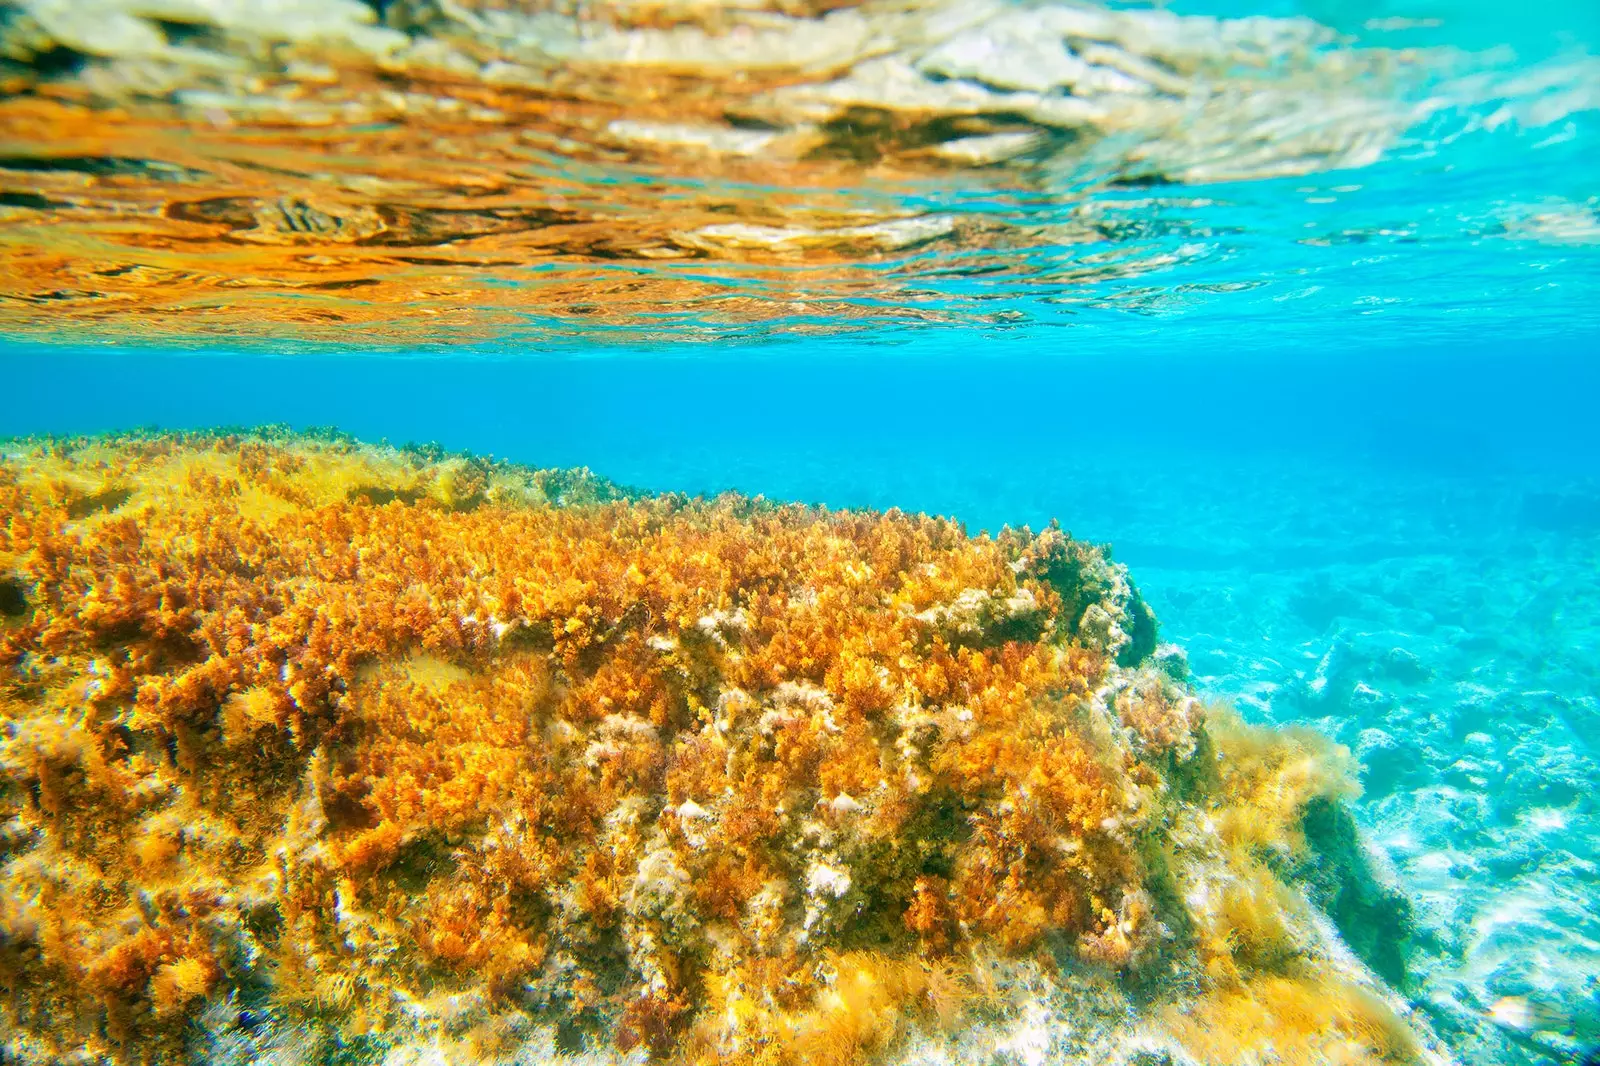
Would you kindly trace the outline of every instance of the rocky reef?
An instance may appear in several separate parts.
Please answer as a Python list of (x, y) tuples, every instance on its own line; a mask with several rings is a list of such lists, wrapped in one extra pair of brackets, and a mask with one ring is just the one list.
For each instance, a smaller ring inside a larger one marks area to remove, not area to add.
[[(1437, 1039), (1380, 977), (1403, 982), (1405, 907), (1367, 871), (1340, 802), (1354, 791), (1349, 753), (1309, 732), (1263, 730), (1195, 697), (1123, 567), (1057, 528), (974, 535), (940, 518), (631, 493), (584, 471), (538, 471), (468, 457), (264, 431), (10, 442), (0, 474), (0, 1052), (12, 1062), (677, 1062), (1448, 1063)], [(1377, 946), (1340, 938), (1329, 915), (1352, 926), (1390, 923)]]

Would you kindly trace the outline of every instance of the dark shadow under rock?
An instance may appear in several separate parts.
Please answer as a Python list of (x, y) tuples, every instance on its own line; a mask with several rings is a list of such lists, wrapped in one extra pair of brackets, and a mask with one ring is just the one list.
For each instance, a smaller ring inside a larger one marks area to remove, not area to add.
[(1362, 842), (1353, 818), (1345, 805), (1319, 798), (1309, 804), (1302, 824), (1310, 855), (1288, 871), (1316, 905), (1329, 916), (1352, 951), (1394, 988), (1404, 989), (1415, 925), (1410, 901), (1384, 877)]

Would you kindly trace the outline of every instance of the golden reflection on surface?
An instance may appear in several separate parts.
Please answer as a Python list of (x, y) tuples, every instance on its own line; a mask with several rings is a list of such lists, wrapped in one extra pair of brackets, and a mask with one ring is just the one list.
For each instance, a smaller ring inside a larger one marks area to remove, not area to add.
[(1184, 253), (1147, 223), (1182, 197), (1159, 198), (1131, 225), (1095, 210), (1095, 190), (1259, 179), (1371, 163), (1415, 115), (1393, 97), (1394, 82), (1425, 65), (1417, 54), (1346, 47), (1308, 20), (1220, 20), (1062, 4), (615, 4), (569, 12), (557, 5), (410, 1), (381, 6), (225, 0), (28, 0), (0, 31), (0, 322), (12, 334), (190, 338), (215, 333), (319, 340), (401, 344), (614, 329), (630, 333), (873, 321), (1005, 320), (988, 303), (1025, 289), (1055, 300), (1101, 300), (1091, 287), (1173, 265)]

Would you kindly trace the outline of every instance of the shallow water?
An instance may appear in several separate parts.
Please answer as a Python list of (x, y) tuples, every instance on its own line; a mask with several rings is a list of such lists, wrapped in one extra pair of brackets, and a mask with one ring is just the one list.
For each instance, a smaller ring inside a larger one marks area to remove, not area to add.
[[(1107, 543), (1131, 571), (1204, 692), (1230, 698), (1260, 721), (1310, 724), (1350, 746), (1366, 767), (1356, 816), (1417, 907), (1418, 932), (1406, 988), (1466, 1062), (1540, 1061), (1483, 1021), (1482, 1011), (1499, 997), (1539, 991), (1581, 1003), (1600, 959), (1594, 781), (1600, 773), (1600, 480), (1600, 430), (1587, 413), (1600, 389), (1589, 347), (1578, 344), (1508, 354), (1496, 347), (1284, 359), (1280, 353), (1111, 353), (1046, 358), (996, 345), (973, 357), (947, 346), (754, 349), (725, 358), (663, 361), (644, 353), (562, 361), (417, 359), (396, 363), (331, 358), (32, 353), (8, 361), (17, 432), (76, 433), (114, 424), (337, 424), (366, 439), (418, 440), (555, 465), (582, 464), (643, 489), (713, 493), (729, 489), (840, 507), (898, 508), (956, 516), (975, 530), (1059, 519), (1076, 535)], [(71, 404), (60, 403), (62, 381), (77, 382)]]
[[(1365, 767), (1355, 818), (1416, 911), (1417, 933), (1402, 989), (1465, 1063), (1561, 1061), (1484, 1019), (1499, 996), (1537, 994), (1582, 1010), (1600, 967), (1600, 516), (1600, 8), (1580, 2), (1520, 10), (1469, 2), (1217, 3), (1162, 8), (1184, 15), (1270, 16), (1247, 45), (1239, 23), (1208, 24), (1205, 60), (1161, 59), (1171, 111), (1133, 109), (1067, 133), (1014, 100), (970, 107), (958, 123), (917, 103), (808, 119), (805, 98), (830, 72), (765, 71), (750, 89), (702, 56), (685, 72), (590, 56), (562, 94), (530, 89), (503, 72), (492, 94), (436, 56), (362, 81), (225, 76), (184, 98), (185, 58), (116, 55), (44, 79), (8, 67), (13, 95), (0, 101), (0, 210), (2, 434), (88, 434), (135, 426), (332, 425), (365, 440), (425, 441), (543, 466), (579, 465), (649, 491), (715, 492), (955, 516), (973, 530), (1059, 521), (1124, 561), (1202, 689), (1271, 724), (1309, 723), (1350, 747)], [(462, 36), (415, 17), (403, 49)], [(227, 34), (182, 36), (162, 46), (229, 49)], [(919, 81), (918, 92), (964, 81), (955, 61)], [(435, 105), (455, 94), (485, 111), (469, 122)], [(950, 154), (1014, 147), (979, 166)], [(390, 23), (428, 6), (392, 4)], [(907, 55), (931, 46), (905, 28)], [(735, 95), (731, 109), (695, 86)]]

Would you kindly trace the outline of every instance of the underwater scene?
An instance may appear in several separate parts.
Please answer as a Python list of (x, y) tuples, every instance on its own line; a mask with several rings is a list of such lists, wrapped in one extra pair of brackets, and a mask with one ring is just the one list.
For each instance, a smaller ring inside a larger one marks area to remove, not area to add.
[(1600, 1066), (1600, 3), (1465, 0), (0, 0), (0, 1066), (497, 1066), (718, 1063), (787, 1066)]

